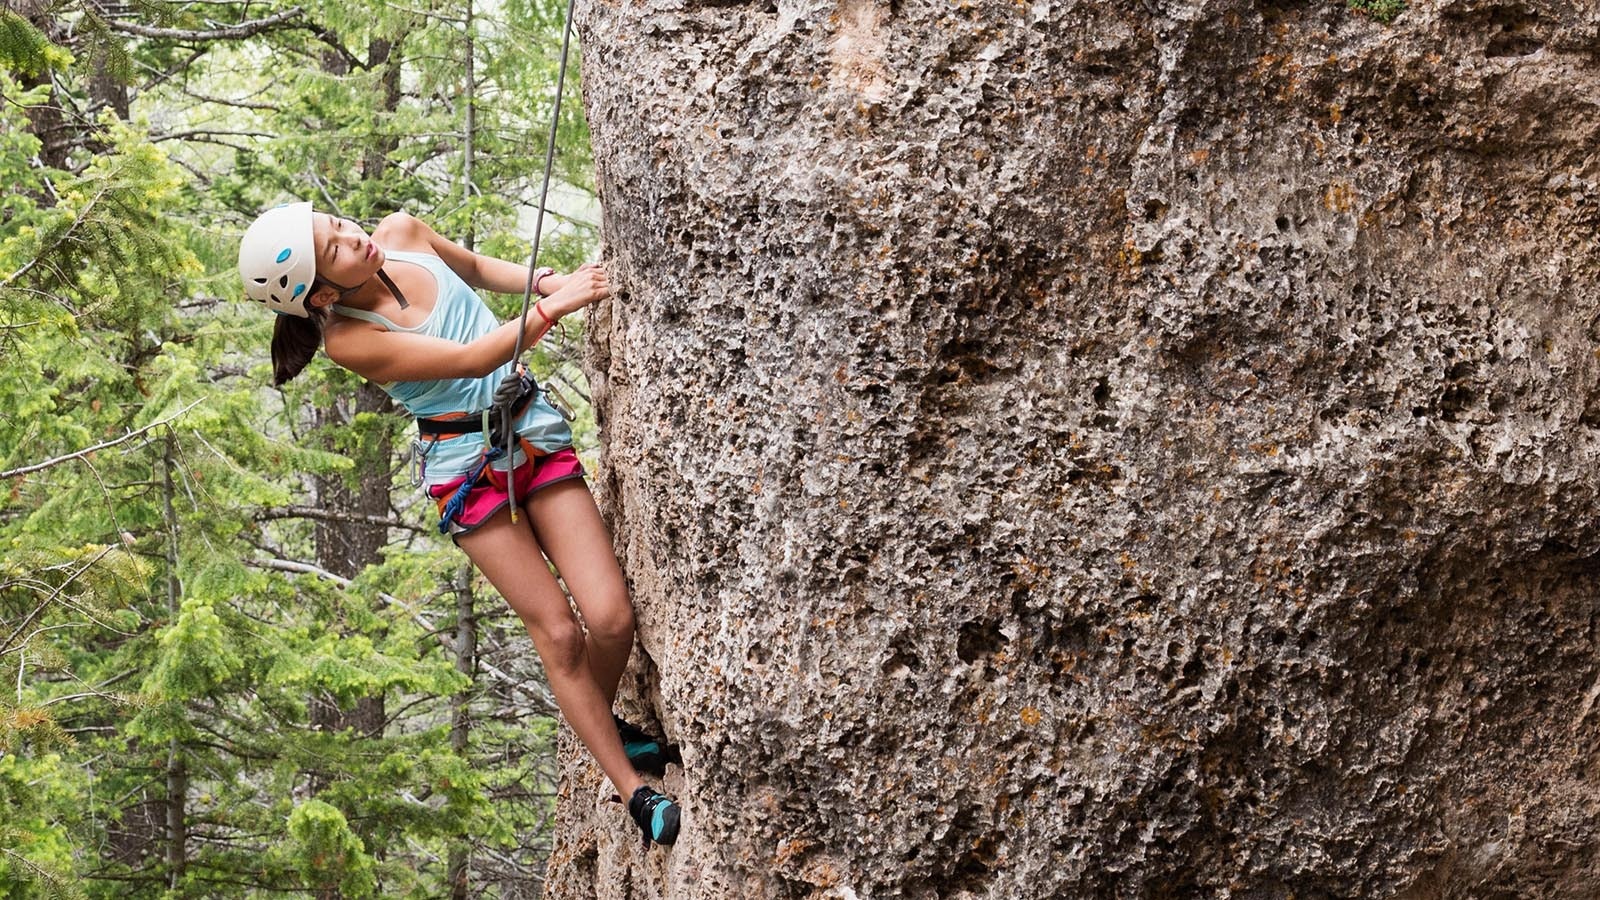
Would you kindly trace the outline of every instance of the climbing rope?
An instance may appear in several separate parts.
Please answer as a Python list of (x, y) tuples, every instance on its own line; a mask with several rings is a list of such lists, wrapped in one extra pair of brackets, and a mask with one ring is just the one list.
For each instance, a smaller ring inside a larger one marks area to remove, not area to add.
[[(530, 258), (514, 352), (510, 360), (515, 365), (520, 359), (531, 297), (537, 277), (537, 265), (544, 214), (550, 185), (569, 50), (575, 0), (568, 0), (564, 23), (557, 87), (547, 144), (544, 171)], [(508, 471), (507, 484), (511, 521), (517, 522), (518, 503), (516, 494), (515, 465)], [(515, 415), (503, 415), (502, 445), (510, 448), (515, 425)], [(509, 463), (514, 463), (514, 452)]]

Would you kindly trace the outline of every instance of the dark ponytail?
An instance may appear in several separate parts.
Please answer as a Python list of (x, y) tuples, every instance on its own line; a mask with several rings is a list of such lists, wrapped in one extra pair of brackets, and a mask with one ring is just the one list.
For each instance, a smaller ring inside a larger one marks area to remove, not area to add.
[(322, 344), (322, 329), (328, 314), (325, 308), (308, 306), (309, 318), (290, 315), (279, 315), (275, 324), (271, 345), (271, 354), (274, 372), (274, 386), (280, 386), (296, 376), (309, 364)]

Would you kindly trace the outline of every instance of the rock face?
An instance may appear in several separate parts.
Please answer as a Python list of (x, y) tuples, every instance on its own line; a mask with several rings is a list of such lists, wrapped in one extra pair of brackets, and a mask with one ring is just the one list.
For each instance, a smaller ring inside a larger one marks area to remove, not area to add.
[(548, 895), (555, 898), (1592, 897), (1600, 880), (1600, 586), (1600, 253), (1600, 7), (1589, 1), (1418, 0), (1389, 26), (1331, 0), (587, 1), (580, 6), (585, 82), (610, 258), (627, 292), (593, 318), (590, 368), (607, 447), (600, 483), (637, 603), (644, 653), (627, 707), (682, 742), (686, 766), (668, 775), (688, 818), (679, 846), (644, 854), (591, 763), (569, 746)]

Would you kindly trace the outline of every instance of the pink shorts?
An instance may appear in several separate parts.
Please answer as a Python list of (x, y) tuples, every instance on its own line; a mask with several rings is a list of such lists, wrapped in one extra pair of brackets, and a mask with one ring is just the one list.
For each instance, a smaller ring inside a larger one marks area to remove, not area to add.
[[(449, 523), (449, 530), (453, 537), (468, 533), (485, 524), (495, 514), (506, 509), (509, 504), (506, 472), (487, 468), (471, 489), (459, 515)], [(516, 495), (520, 503), (540, 489), (557, 482), (583, 477), (585, 473), (580, 461), (572, 448), (565, 448), (546, 455), (531, 456), (515, 470)], [(447, 504), (466, 478), (464, 476), (449, 482), (427, 487), (427, 494), (438, 501), (441, 517)]]

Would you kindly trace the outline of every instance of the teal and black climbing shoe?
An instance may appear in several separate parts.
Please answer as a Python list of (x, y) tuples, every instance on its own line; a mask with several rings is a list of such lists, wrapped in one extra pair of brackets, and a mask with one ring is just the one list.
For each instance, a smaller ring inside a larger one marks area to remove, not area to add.
[(681, 756), (676, 745), (668, 744), (651, 736), (638, 727), (615, 715), (613, 717), (626, 753), (635, 770), (641, 773), (659, 776), (664, 774), (669, 763), (681, 764)]
[(678, 834), (680, 821), (680, 809), (675, 802), (647, 785), (641, 785), (633, 794), (628, 804), (629, 813), (641, 829), (645, 850), (651, 843), (670, 845), (674, 843)]

